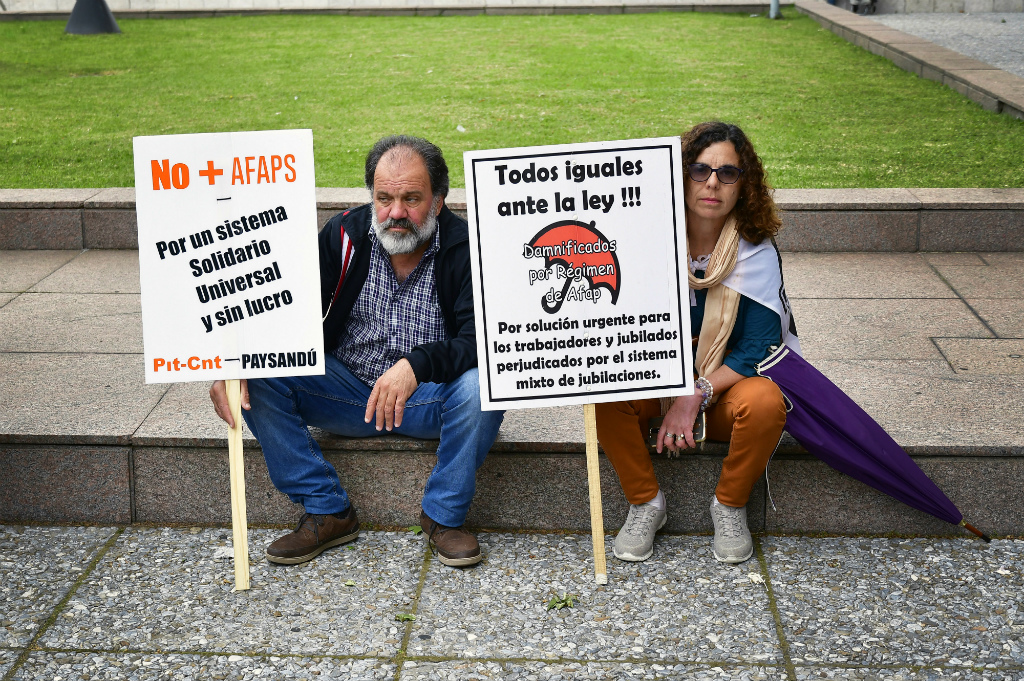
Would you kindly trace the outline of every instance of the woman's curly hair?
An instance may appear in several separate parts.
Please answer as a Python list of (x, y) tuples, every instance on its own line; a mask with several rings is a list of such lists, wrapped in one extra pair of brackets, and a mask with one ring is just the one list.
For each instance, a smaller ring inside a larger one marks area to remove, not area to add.
[(734, 210), (738, 231), (743, 238), (755, 245), (760, 243), (766, 238), (774, 237), (781, 228), (781, 222), (776, 209), (760, 158), (754, 150), (748, 138), (738, 126), (717, 121), (698, 123), (682, 136), (682, 162), (685, 175), (689, 175), (689, 165), (695, 163), (699, 155), (712, 144), (727, 141), (732, 143), (739, 157), (742, 170), (740, 194)]

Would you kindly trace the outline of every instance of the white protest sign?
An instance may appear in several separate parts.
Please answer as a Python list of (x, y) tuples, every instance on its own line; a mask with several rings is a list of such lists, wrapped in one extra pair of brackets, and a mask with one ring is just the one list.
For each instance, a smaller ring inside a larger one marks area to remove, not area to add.
[(483, 409), (503, 409), (591, 403), (692, 394), (693, 389), (682, 168), (679, 138), (648, 139), (468, 152), (464, 154)]
[(324, 374), (312, 132), (308, 130), (271, 131), (134, 137), (134, 150), (146, 383), (153, 383)]

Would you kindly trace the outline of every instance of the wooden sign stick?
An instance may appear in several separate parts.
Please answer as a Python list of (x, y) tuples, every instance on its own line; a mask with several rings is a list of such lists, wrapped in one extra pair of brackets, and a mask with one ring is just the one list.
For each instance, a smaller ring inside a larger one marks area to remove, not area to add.
[(584, 409), (584, 421), (586, 440), (586, 450), (591, 522), (595, 575), (595, 584), (603, 585), (608, 583), (607, 573), (600, 476), (598, 453), (598, 442), (596, 424), (596, 409), (594, 404), (585, 404)]
[(236, 427), (229, 428), (228, 445), (232, 515), (235, 585), (235, 591), (249, 590), (250, 586), (250, 577), (247, 532), (246, 497), (244, 475), (244, 460), (243, 456), (240, 381), (236, 379), (226, 381), (228, 404)]

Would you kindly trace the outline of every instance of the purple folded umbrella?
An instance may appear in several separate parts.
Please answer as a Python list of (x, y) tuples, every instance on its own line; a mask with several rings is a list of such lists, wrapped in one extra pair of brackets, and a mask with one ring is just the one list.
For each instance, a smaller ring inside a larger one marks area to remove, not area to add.
[(986, 541), (991, 541), (988, 536), (964, 521), (962, 513), (894, 440), (860, 407), (837, 386), (794, 351), (784, 345), (758, 365), (757, 371), (777, 384), (791, 405), (785, 428), (805, 449), (833, 468), (862, 482), (910, 506), (953, 524), (962, 526)]

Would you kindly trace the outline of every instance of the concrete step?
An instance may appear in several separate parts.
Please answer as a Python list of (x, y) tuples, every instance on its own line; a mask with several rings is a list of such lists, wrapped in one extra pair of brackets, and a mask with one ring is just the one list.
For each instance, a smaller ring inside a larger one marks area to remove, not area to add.
[[(797, 252), (906, 252), (1019, 251), (1024, 249), (1024, 188), (915, 189), (780, 189), (775, 192), (784, 227), (778, 238), (781, 249)], [(138, 247), (134, 188), (111, 188), (103, 189), (0, 189), (0, 249), (133, 249)], [(321, 224), (337, 212), (366, 203), (368, 196), (365, 188), (317, 188), (318, 211)], [(446, 203), (464, 216), (466, 207), (465, 190), (455, 188)]]
[[(137, 251), (88, 251), (0, 251), (0, 521), (217, 524), (230, 522), (226, 429), (212, 413), (205, 384), (144, 385)], [(999, 535), (1024, 533), (1022, 474), (1024, 470), (1024, 359), (1024, 253), (899, 254), (784, 253), (786, 277), (806, 356), (882, 424), (975, 524)], [(469, 523), (480, 528), (585, 530), (590, 524), (580, 407), (511, 411), (481, 473)], [(769, 467), (768, 484), (759, 482), (750, 505), (751, 526), (777, 532), (956, 534), (957, 529), (912, 510), (824, 466), (787, 440)], [(415, 523), (422, 487), (434, 464), (433, 442), (394, 437), (351, 439), (316, 433), (329, 459), (336, 465), (363, 518), (382, 527)], [(668, 531), (709, 532), (708, 506), (726, 447), (709, 442), (703, 450), (675, 459), (655, 457), (660, 481), (672, 505)], [(248, 515), (253, 524), (286, 524), (301, 512), (271, 486), (256, 442), (246, 439)], [(607, 462), (601, 468), (606, 529), (615, 531), (625, 516), (625, 501)]]

